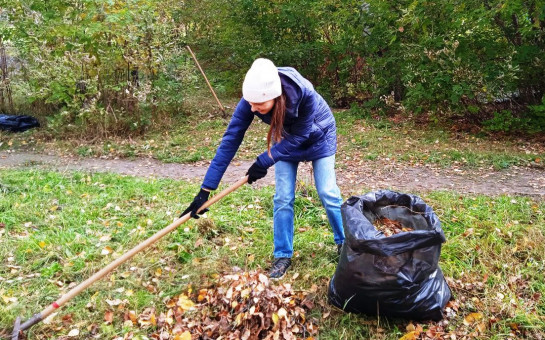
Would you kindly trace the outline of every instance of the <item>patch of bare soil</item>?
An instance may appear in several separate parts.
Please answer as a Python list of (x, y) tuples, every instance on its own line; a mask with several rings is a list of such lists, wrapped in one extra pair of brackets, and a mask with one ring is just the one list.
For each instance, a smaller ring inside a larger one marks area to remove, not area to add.
[[(463, 169), (446, 169), (430, 166), (413, 166), (388, 162), (374, 161), (345, 162), (337, 160), (337, 181), (345, 198), (354, 195), (360, 195), (372, 190), (387, 189), (410, 193), (444, 190), (460, 193), (483, 194), (493, 196), (504, 194), (530, 196), (538, 198), (545, 198), (545, 170), (525, 167), (513, 167), (504, 170), (484, 169), (471, 170)], [(198, 183), (204, 178), (209, 162), (201, 162), (190, 164), (163, 163), (153, 159), (143, 158), (132, 160), (121, 159), (81, 158), (70, 156), (61, 156), (53, 154), (40, 154), (17, 151), (1, 151), (0, 156), (0, 169), (25, 168), (47, 169), (57, 171), (109, 172), (133, 176), (179, 179)], [(223, 183), (231, 184), (243, 177), (252, 162), (234, 160), (227, 170), (223, 178)], [(299, 169), (299, 178), (307, 183), (312, 183), (311, 163), (301, 163)], [(256, 186), (274, 185), (274, 168), (270, 168), (266, 178), (256, 182)]]

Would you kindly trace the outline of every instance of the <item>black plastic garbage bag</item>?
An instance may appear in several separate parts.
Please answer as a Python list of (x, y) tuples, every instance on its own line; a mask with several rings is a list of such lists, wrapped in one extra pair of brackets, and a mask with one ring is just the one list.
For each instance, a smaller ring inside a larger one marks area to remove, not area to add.
[[(366, 314), (407, 318), (413, 320), (439, 320), (443, 318), (443, 310), (452, 295), (438, 264), (442, 243), (446, 241), (439, 219), (432, 209), (418, 196), (384, 190), (349, 198), (341, 207), (346, 238), (335, 274), (330, 281), (328, 295), (330, 303), (346, 311)], [(381, 216), (399, 222), (414, 231), (403, 232), (386, 237), (374, 227), (373, 222)]]
[(15, 132), (23, 132), (27, 130), (35, 127), (39, 127), (40, 125), (37, 119), (31, 116), (25, 115), (8, 115), (0, 114), (0, 130)]

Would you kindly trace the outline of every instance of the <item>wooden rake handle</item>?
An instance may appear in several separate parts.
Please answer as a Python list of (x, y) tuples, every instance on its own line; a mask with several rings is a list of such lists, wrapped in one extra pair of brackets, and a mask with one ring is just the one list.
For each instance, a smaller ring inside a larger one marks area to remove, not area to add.
[[(191, 213), (187, 213), (169, 225), (130, 250), (84, 281), (79, 284), (42, 311), (35, 315), (25, 322), (21, 324), (16, 323), (13, 332), (12, 339), (16, 339), (15, 334), (27, 329), (46, 318), (55, 311), (92, 284), (106, 275), (144, 249), (153, 244), (161, 238), (175, 229), (179, 226), (187, 221), (191, 218)], [(199, 211), (207, 208), (249, 181), (247, 175), (229, 187), (215, 195), (203, 204)]]
[(217, 96), (213, 88), (200, 65), (194, 53), (191, 48), (187, 45), (186, 47), (190, 53), (195, 62), (197, 66), (204, 78), (208, 86), (219, 106), (223, 114), (225, 115), (225, 110), (223, 106)]

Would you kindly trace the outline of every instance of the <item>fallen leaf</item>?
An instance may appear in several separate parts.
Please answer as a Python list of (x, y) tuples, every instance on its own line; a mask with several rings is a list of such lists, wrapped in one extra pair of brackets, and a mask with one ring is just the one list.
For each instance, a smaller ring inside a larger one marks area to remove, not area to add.
[(463, 321), (464, 324), (467, 325), (473, 324), (473, 323), (482, 319), (483, 318), (483, 314), (479, 312), (475, 312), (477, 313), (471, 313), (466, 316)]
[(189, 331), (186, 331), (181, 334), (176, 335), (173, 340), (190, 340), (192, 339), (191, 334)]
[(107, 310), (109, 311), (106, 311), (104, 315), (104, 319), (107, 324), (111, 324), (113, 321), (113, 311)]
[(79, 336), (80, 331), (78, 330), (80, 329), (73, 329), (68, 333), (68, 337), (75, 337)]
[(399, 340), (416, 340), (417, 338), (417, 332), (415, 331), (411, 331), (402, 336)]
[(195, 304), (185, 295), (181, 295), (178, 300), (177, 305), (183, 309), (184, 310), (188, 310), (192, 308)]
[(272, 318), (274, 325), (278, 325), (277, 324), (279, 320), (279, 318), (278, 314), (274, 313), (272, 314)]
[(119, 299), (112, 300), (106, 299), (105, 301), (111, 306), (115, 306), (119, 305), (124, 301), (122, 301)]

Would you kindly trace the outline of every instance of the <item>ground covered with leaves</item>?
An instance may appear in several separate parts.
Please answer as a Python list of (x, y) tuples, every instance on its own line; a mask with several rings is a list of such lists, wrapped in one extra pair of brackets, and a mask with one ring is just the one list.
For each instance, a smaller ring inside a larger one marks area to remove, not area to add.
[[(543, 338), (545, 326), (545, 257), (545, 205), (527, 197), (467, 195), (445, 192), (427, 192), (420, 195), (436, 212), (442, 222), (447, 241), (443, 246), (439, 263), (453, 292), (453, 299), (445, 308), (445, 320), (438, 322), (425, 322), (348, 314), (331, 307), (327, 301), (327, 286), (337, 264), (336, 249), (319, 199), (311, 186), (299, 186), (295, 204), (296, 217), (294, 265), (283, 280), (271, 282), (263, 275), (270, 264), (272, 248), (272, 187), (258, 189), (245, 186), (218, 202), (204, 219), (190, 221), (76, 297), (49, 319), (27, 332), (28, 339), (183, 339), (244, 337), (281, 338), (289, 337), (323, 339), (490, 339)], [(0, 262), (0, 335), (6, 339), (17, 316), (30, 317), (119, 256), (174, 220), (191, 200), (198, 186), (187, 182), (164, 179), (138, 178), (96, 173), (1, 170), (0, 175)]]

